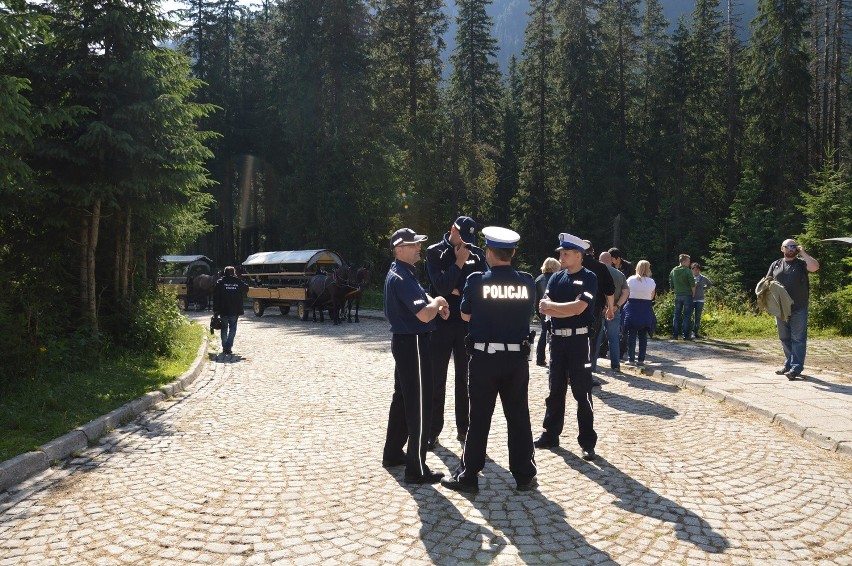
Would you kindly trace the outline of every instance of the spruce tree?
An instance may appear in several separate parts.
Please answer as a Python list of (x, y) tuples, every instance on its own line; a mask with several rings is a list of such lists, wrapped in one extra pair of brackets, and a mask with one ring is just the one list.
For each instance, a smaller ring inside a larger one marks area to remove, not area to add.
[[(206, 225), (194, 214), (201, 214), (207, 202), (199, 190), (208, 182), (202, 162), (211, 156), (203, 144), (211, 136), (197, 130), (197, 123), (212, 110), (209, 106), (189, 102), (200, 82), (188, 78), (188, 61), (181, 55), (161, 45), (174, 25), (156, 14), (153, 5), (143, 2), (94, 3), (87, 0), (58, 0), (49, 5), (51, 40), (33, 51), (29, 66), (35, 104), (46, 106), (60, 102), (85, 109), (75, 122), (47, 131), (30, 154), (30, 165), (38, 169), (44, 182), (44, 193), (62, 213), (59, 217), (36, 221), (53, 223), (56, 245), (70, 244), (66, 270), (78, 272), (77, 295), (84, 327), (95, 336), (99, 333), (99, 318), (112, 310), (103, 298), (127, 301), (133, 279), (142, 275), (126, 272), (136, 265), (144, 265), (161, 245), (194, 239)], [(172, 221), (167, 234), (145, 227), (156, 227), (160, 221)], [(114, 244), (107, 252), (100, 245), (101, 239)]]
[(500, 73), (496, 58), (496, 40), (492, 34), (492, 22), (486, 11), (486, 7), (491, 4), (491, 0), (459, 0), (458, 5), (456, 48), (449, 60), (452, 66), (452, 72), (450, 76), (450, 112), (461, 120), (463, 132), (467, 134), (472, 143), (484, 143), (496, 145), (498, 111), (500, 90)]
[(497, 182), (492, 210), (495, 223), (505, 227), (510, 224), (512, 199), (517, 195), (519, 188), (519, 164), (521, 145), (520, 131), (521, 109), (521, 88), (517, 60), (513, 55), (509, 62), (506, 84), (503, 90), (503, 95), (501, 101), (501, 140), (499, 148), (499, 158)]
[(391, 184), (397, 191), (397, 214), (403, 223), (431, 233), (439, 233), (448, 222), (450, 194), (447, 190), (450, 128), (443, 111), (440, 85), (443, 66), (440, 55), (444, 47), (442, 36), (447, 27), (447, 19), (442, 9), (442, 0), (370, 0), (373, 13), (373, 41), (374, 83), (381, 86), (374, 101), (379, 122), (386, 129), (384, 142), (385, 160), (393, 168), (390, 172)]
[(759, 0), (757, 16), (751, 25), (752, 37), (746, 56), (744, 75), (744, 96), (746, 112), (745, 151), (748, 166), (754, 171), (764, 194), (762, 200), (774, 207), (786, 231), (798, 231), (799, 223), (795, 217), (795, 208), (788, 205), (796, 197), (807, 176), (807, 110), (810, 93), (809, 58), (805, 42), (810, 14), (810, 4), (804, 0)]
[(571, 218), (560, 217), (554, 213), (558, 208), (556, 173), (554, 158), (554, 137), (553, 126), (556, 116), (556, 101), (555, 64), (553, 56), (556, 44), (553, 18), (554, 0), (532, 0), (530, 15), (525, 34), (524, 58), (520, 66), (522, 115), (521, 124), (522, 156), (520, 162), (520, 181), (519, 190), (513, 203), (513, 227), (525, 236), (525, 242), (522, 259), (529, 265), (534, 265), (552, 253), (552, 246), (555, 239), (557, 218), (563, 224), (570, 225)]
[(852, 248), (832, 242), (821, 241), (827, 238), (852, 235), (852, 183), (845, 168), (835, 169), (833, 156), (829, 153), (820, 170), (816, 172), (803, 195), (803, 202), (797, 207), (805, 219), (803, 231), (799, 237), (801, 243), (809, 253), (820, 261), (820, 269), (814, 275), (814, 288), (817, 294), (825, 294), (833, 292), (850, 283), (849, 268), (852, 264)]
[(781, 241), (777, 234), (775, 216), (771, 208), (760, 202), (761, 188), (755, 175), (747, 169), (738, 187), (736, 196), (731, 204), (720, 234), (712, 243), (710, 257), (706, 262), (707, 274), (719, 288), (714, 293), (725, 300), (743, 293), (751, 293), (752, 299), (754, 286), (764, 276), (771, 261), (777, 257), (777, 250)]

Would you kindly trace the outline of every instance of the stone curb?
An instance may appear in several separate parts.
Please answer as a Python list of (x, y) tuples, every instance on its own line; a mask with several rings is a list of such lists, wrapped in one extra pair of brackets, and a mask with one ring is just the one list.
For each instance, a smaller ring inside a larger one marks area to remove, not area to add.
[(0, 463), (0, 493), (9, 488), (45, 470), (55, 462), (60, 461), (84, 449), (106, 433), (133, 420), (137, 416), (164, 399), (184, 390), (198, 378), (207, 358), (206, 354), (209, 347), (209, 335), (205, 333), (197, 354), (189, 369), (171, 383), (126, 404), (105, 415), (82, 425), (72, 431), (41, 446), (37, 450), (25, 453)]
[(852, 442), (840, 442), (825, 435), (812, 428), (804, 426), (787, 414), (777, 413), (767, 408), (744, 399), (725, 391), (715, 389), (691, 378), (668, 374), (661, 370), (644, 367), (642, 368), (628, 368), (630, 374), (651, 378), (698, 394), (702, 394), (736, 409), (746, 411), (771, 423), (782, 427), (791, 433), (821, 448), (835, 453), (852, 460)]

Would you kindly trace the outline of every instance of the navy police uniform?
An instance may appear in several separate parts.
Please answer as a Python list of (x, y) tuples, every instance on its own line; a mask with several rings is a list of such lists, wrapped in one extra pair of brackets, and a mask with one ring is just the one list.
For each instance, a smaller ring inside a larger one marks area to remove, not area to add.
[[(558, 445), (558, 439), (564, 425), (567, 388), (569, 384), (576, 403), (579, 434), (577, 438), (579, 445), (593, 455), (597, 437), (594, 427), (590, 349), (591, 326), (594, 320), (594, 306), (598, 285), (597, 278), (593, 272), (582, 267), (573, 275), (564, 269), (554, 274), (548, 282), (547, 295), (554, 302), (561, 303), (581, 300), (589, 305), (578, 315), (567, 317), (552, 317), (551, 360), (549, 375), (549, 394), (546, 400), (546, 411), (543, 424), (544, 432), (536, 444), (543, 447)], [(575, 236), (562, 234), (578, 240)]]
[[(431, 473), (425, 462), (432, 401), (432, 382), (430, 344), (430, 337), (434, 327), (434, 320), (426, 324), (417, 318), (417, 313), (429, 303), (426, 293), (417, 279), (415, 267), (397, 259), (392, 263), (386, 278), (384, 288), (384, 313), (391, 325), (392, 339), (392, 352), (395, 362), (394, 389), (389, 415), (387, 432), (383, 455), (383, 465), (390, 466), (405, 463), (405, 478), (423, 478)], [(407, 441), (408, 447), (403, 457), (402, 450)]]
[[(484, 468), (488, 435), (497, 396), (500, 396), (507, 422), (510, 469), (520, 490), (529, 488), (536, 473), (528, 400), (529, 367), (527, 358), (530, 346), (528, 341), (530, 317), (534, 309), (535, 291), (534, 281), (530, 274), (516, 271), (511, 265), (492, 266), (487, 272), (473, 274), (468, 277), (460, 307), (462, 313), (470, 316), (468, 345), (470, 356), (469, 371), (470, 420), (461, 461), (452, 478), (443, 482), (446, 487), (462, 491), (476, 491), (478, 487), (478, 473)], [(519, 236), (513, 231), (495, 227), (483, 228), (487, 246), (514, 248)]]
[(426, 253), (426, 270), (432, 296), (443, 296), (449, 304), (449, 316), (446, 320), (438, 318), (435, 332), (432, 336), (433, 408), (430, 435), (430, 444), (434, 444), (443, 429), (448, 367), (451, 354), (454, 362), (455, 384), (455, 416), (459, 440), (463, 439), (468, 426), (468, 395), (467, 386), (468, 356), (465, 350), (464, 339), (468, 332), (468, 325), (460, 316), (461, 295), (467, 278), (470, 274), (487, 270), (484, 250), (474, 245), (476, 224), (470, 217), (462, 216), (455, 221), (454, 226), (464, 241), (469, 245), (470, 256), (460, 269), (456, 264), (455, 246), (449, 242), (450, 232), (445, 233), (443, 240), (429, 247)]

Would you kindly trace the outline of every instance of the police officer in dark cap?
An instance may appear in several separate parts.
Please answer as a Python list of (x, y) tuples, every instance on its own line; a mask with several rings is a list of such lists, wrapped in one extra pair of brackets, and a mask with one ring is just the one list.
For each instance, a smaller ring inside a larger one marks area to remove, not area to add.
[(564, 269), (554, 274), (549, 281), (545, 298), (540, 301), (539, 310), (552, 318), (551, 361), (549, 376), (549, 395), (546, 400), (546, 411), (543, 426), (545, 432), (534, 442), (537, 448), (559, 447), (559, 438), (564, 424), (566, 395), (568, 384), (578, 405), (577, 412), (579, 433), (578, 440), (584, 460), (592, 460), (596, 458), (595, 450), (597, 435), (594, 429), (590, 351), (591, 326), (594, 319), (593, 307), (598, 287), (597, 276), (583, 266), (583, 255), (589, 244), (576, 236), (566, 233), (560, 233), (559, 260)]
[(469, 321), (468, 349), (471, 355), (469, 369), (470, 422), (460, 463), (450, 479), (442, 480), (442, 485), (453, 490), (471, 492), (478, 491), (478, 473), (484, 468), (487, 441), (496, 399), (499, 393), (507, 422), (510, 471), (515, 478), (518, 491), (536, 488), (536, 469), (528, 403), (529, 366), (527, 357), (530, 351), (528, 338), (530, 317), (534, 309), (535, 285), (532, 275), (512, 269), (511, 262), (519, 236), (516, 232), (501, 227), (486, 227), (482, 231), (486, 241), (486, 259), (491, 267), (486, 272), (473, 274), (468, 277), (460, 307), (462, 319)]
[(468, 216), (459, 216), (441, 241), (429, 247), (426, 253), (426, 270), (432, 296), (443, 296), (449, 304), (449, 317), (445, 320), (439, 319), (432, 337), (433, 384), (434, 388), (432, 420), (428, 449), (433, 449), (443, 428), (448, 366), (451, 354), (454, 362), (455, 376), (455, 417), (459, 440), (463, 440), (468, 426), (468, 397), (467, 386), (468, 356), (465, 351), (464, 340), (469, 327), (460, 314), (461, 295), (468, 275), (487, 269), (484, 251), (475, 245), (476, 222)]
[[(418, 281), (414, 265), (420, 260), (421, 244), (427, 236), (417, 234), (409, 228), (402, 228), (393, 234), (389, 243), (395, 258), (386, 277), (384, 288), (384, 313), (391, 325), (392, 339), (392, 352), (395, 362), (394, 389), (390, 410), (382, 463), (386, 468), (405, 464), (405, 482), (414, 484), (437, 483), (445, 474), (431, 471), (426, 464), (426, 446), (431, 417), (432, 385), (430, 339), (436, 316), (448, 317), (448, 303), (443, 297), (433, 298), (426, 293)], [(403, 453), (402, 448), (407, 443), (407, 452)]]

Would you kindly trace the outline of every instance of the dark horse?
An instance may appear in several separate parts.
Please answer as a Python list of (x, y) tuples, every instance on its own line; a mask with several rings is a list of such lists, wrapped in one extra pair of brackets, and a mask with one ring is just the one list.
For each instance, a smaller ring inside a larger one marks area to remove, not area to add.
[(315, 275), (309, 280), (307, 292), (307, 308), (313, 311), (313, 320), (317, 323), (317, 310), (319, 310), (320, 322), (324, 322), (324, 311), (326, 307), (335, 325), (340, 324), (340, 314), (344, 303), (347, 286), (346, 281), (349, 275), (349, 269), (346, 265), (333, 271), (331, 275), (321, 272)]
[(369, 283), (370, 274), (367, 267), (353, 268), (349, 268), (349, 274), (345, 296), (345, 305), (340, 315), (349, 322), (353, 322), (352, 311), (353, 303), (355, 308), (354, 322), (360, 322), (359, 315), (360, 302), (363, 288)]
[(185, 310), (188, 310), (190, 304), (194, 303), (199, 311), (208, 309), (210, 305), (209, 299), (212, 294), (216, 280), (209, 274), (201, 273), (187, 278), (187, 295), (185, 299)]

